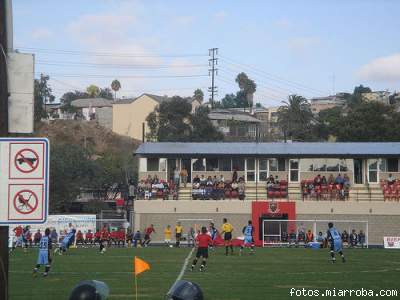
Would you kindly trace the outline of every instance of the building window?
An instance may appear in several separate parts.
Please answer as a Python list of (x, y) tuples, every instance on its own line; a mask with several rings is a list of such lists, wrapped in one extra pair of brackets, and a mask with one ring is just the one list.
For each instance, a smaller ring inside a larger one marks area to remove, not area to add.
[(161, 172), (165, 172), (167, 168), (167, 159), (165, 158), (160, 158), (159, 161), (159, 171)]
[(398, 172), (399, 170), (398, 159), (387, 159), (387, 171), (390, 172)]
[(240, 158), (236, 159), (233, 159), (232, 162), (232, 166), (233, 170), (240, 171), (244, 171), (245, 169), (245, 164), (244, 159)]
[(206, 159), (202, 158), (200, 159), (193, 159), (192, 161), (192, 165), (193, 171), (205, 171), (205, 165), (206, 167), (205, 160)]
[(269, 170), (272, 171), (286, 171), (285, 163), (285, 159), (284, 158), (281, 158), (277, 159), (269, 159)]
[(207, 158), (206, 161), (206, 170), (209, 171), (217, 171), (219, 170), (218, 159), (212, 158)]
[(147, 158), (147, 171), (153, 171), (158, 172), (159, 170), (159, 158)]
[(232, 169), (231, 164), (231, 159), (219, 159), (219, 171), (229, 171), (229, 173)]

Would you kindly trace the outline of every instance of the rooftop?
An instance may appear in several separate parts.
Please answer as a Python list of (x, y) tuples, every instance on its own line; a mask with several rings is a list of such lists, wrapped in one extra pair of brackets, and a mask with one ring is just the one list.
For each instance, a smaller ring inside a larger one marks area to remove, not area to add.
[(71, 102), (71, 105), (78, 108), (95, 107), (111, 107), (113, 102), (114, 101), (103, 98), (83, 98), (81, 99), (77, 99)]
[(214, 120), (231, 120), (243, 122), (254, 123), (259, 123), (262, 122), (258, 119), (254, 117), (249, 113), (241, 111), (229, 109), (214, 109), (208, 115), (209, 119)]
[(146, 156), (155, 156), (162, 157), (179, 156), (194, 157), (217, 156), (240, 156), (279, 157), (302, 158), (308, 157), (315, 158), (319, 157), (342, 158), (389, 157), (400, 157), (400, 143), (396, 142), (386, 143), (375, 142), (365, 143), (330, 143), (326, 142), (316, 143), (226, 143), (222, 142), (218, 143), (184, 143), (165, 142), (161, 143), (145, 143), (140, 145), (135, 154)]

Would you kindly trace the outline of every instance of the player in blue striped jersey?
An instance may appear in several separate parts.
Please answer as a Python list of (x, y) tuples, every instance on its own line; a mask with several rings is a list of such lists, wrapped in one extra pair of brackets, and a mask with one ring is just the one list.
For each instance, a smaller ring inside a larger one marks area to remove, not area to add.
[(50, 269), (51, 264), (51, 260), (50, 251), (52, 247), (52, 243), (50, 237), (50, 229), (46, 227), (45, 234), (41, 239), (39, 245), (39, 251), (38, 258), (36, 266), (33, 271), (33, 274), (36, 275), (39, 270), (40, 266), (43, 265), (45, 266), (45, 270), (43, 274), (43, 276), (47, 276)]
[(240, 256), (242, 253), (244, 248), (246, 247), (250, 247), (251, 251), (250, 253), (253, 254), (254, 252), (254, 240), (253, 236), (254, 232), (254, 228), (250, 219), (248, 222), (248, 225), (245, 226), (242, 231), (244, 235), (244, 239), (243, 243), (240, 247)]
[(341, 256), (343, 264), (346, 261), (344, 256), (341, 236), (337, 229), (334, 227), (333, 223), (329, 222), (328, 225), (327, 237), (328, 241), (330, 244), (330, 251), (332, 263), (336, 263), (335, 252), (338, 252)]

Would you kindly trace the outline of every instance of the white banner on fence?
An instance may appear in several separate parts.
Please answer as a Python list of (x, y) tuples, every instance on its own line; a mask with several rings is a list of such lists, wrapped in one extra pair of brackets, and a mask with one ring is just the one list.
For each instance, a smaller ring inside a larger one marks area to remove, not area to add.
[(387, 249), (400, 249), (400, 237), (384, 237), (384, 248)]
[[(58, 234), (62, 233), (63, 231), (68, 229), (68, 224), (72, 223), (75, 228), (85, 234), (89, 230), (95, 233), (96, 227), (96, 215), (49, 215), (46, 223), (42, 224), (34, 224), (30, 225), (31, 229), (32, 236), (39, 228), (43, 232), (47, 228), (55, 228)], [(13, 234), (13, 229), (19, 225), (14, 226), (10, 226), (10, 236), (14, 235)], [(21, 226), (27, 226), (25, 224)]]

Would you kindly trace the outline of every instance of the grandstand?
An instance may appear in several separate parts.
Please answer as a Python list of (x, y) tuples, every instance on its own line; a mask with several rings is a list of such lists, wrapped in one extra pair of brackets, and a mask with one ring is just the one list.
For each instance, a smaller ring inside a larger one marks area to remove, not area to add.
[[(149, 197), (144, 201), (135, 201), (135, 227), (142, 228), (148, 224), (172, 225), (179, 219), (195, 218), (204, 219), (213, 219), (218, 227), (223, 217), (227, 217), (239, 232), (248, 219), (253, 219), (261, 245), (261, 224), (263, 219), (341, 220), (369, 222), (369, 245), (382, 245), (384, 236), (397, 235), (400, 222), (400, 213), (397, 188), (389, 190), (384, 181), (390, 176), (400, 179), (399, 163), (400, 153), (400, 143), (143, 143), (135, 153), (139, 161), (139, 180), (157, 177), (158, 180), (165, 183), (174, 181), (174, 171), (185, 168), (188, 173), (188, 183), (185, 188), (181, 181), (174, 189), (175, 197)], [(243, 194), (240, 198), (240, 189), (233, 189), (234, 182), (241, 183)], [(220, 178), (224, 181), (223, 189), (218, 193)], [(162, 235), (158, 234), (154, 238), (162, 241)]]

